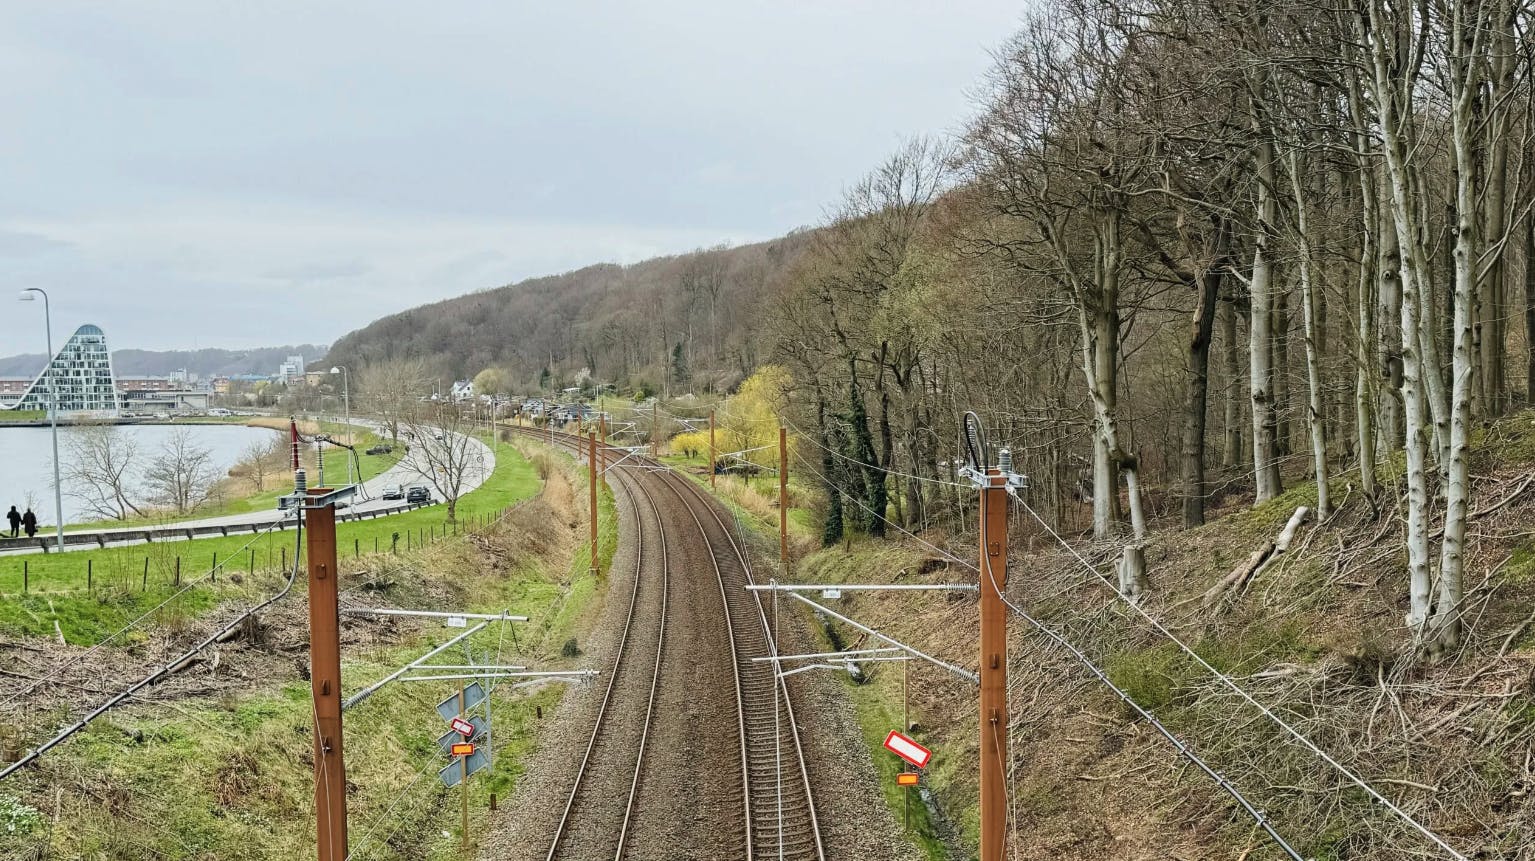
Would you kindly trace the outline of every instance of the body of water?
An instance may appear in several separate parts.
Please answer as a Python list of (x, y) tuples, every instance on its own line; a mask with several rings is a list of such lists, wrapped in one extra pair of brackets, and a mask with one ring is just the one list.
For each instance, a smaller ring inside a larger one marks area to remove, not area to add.
[[(20, 510), (25, 510), (30, 492), (34, 511), (42, 523), (53, 524), (55, 509), (52, 482), (52, 451), (49, 427), (0, 427), (0, 515), (14, 505)], [(195, 445), (209, 450), (218, 476), (223, 477), (252, 442), (264, 442), (278, 437), (276, 432), (262, 427), (211, 425), (127, 425), (114, 428), (115, 432), (133, 440), (137, 447), (136, 458), (130, 463), (131, 487), (139, 488), (142, 477), (168, 440), (179, 431), (188, 431)], [(66, 524), (95, 519), (69, 492), (68, 465), (70, 435), (82, 432), (78, 429), (60, 425), (59, 446), (64, 485), (63, 507)], [(137, 505), (142, 503), (145, 495), (138, 493), (130, 496)]]

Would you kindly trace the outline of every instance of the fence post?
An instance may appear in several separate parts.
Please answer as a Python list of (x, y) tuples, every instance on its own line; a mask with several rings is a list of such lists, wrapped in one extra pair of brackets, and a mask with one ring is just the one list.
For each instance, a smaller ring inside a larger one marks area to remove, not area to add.
[(141, 591), (147, 590), (147, 579), (149, 571), (149, 559), (146, 555), (144, 559), (143, 576), (141, 583)]
[(29, 560), (23, 560), (23, 593), (26, 594), (29, 590)]
[(88, 592), (93, 591), (93, 560), (89, 559), (87, 561), (87, 582)]
[(179, 555), (175, 559), (174, 585), (179, 587), (181, 582), (181, 559)]
[(255, 548), (251, 548), (248, 566), (248, 576), (253, 576), (254, 571), (255, 553)]
[(285, 572), (288, 568), (286, 562), (286, 546), (284, 545), (280, 551), (280, 570)]
[(354, 558), (360, 558), (360, 539), (354, 537)]
[(212, 566), (210, 569), (210, 582), (216, 583), (216, 578), (218, 567), (218, 556), (216, 552), (214, 552)]

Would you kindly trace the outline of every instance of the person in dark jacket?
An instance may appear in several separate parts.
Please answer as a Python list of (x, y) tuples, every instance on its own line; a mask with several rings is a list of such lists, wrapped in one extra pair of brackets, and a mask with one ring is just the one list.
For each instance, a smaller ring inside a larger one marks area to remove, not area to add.
[(13, 504), (7, 514), (7, 518), (9, 526), (9, 537), (13, 538), (17, 537), (22, 519), (22, 515), (17, 510)]
[(21, 521), (25, 532), (28, 538), (34, 537), (37, 531), (38, 522), (35, 514), (28, 508), (22, 516)]

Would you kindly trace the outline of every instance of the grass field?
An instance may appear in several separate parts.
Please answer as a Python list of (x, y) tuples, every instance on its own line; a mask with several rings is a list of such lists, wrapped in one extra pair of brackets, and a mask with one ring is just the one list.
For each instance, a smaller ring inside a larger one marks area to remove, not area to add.
[[(285, 661), (238, 693), (127, 708), (96, 724), (0, 792), (0, 814), (22, 807), (27, 827), (10, 844), (42, 854), (22, 857), (76, 857), (137, 861), (158, 858), (218, 858), (227, 861), (274, 861), (313, 856), (310, 686)], [(476, 659), (534, 665), (541, 669), (582, 667), (584, 658), (560, 659), (560, 647), (594, 590), (584, 544), (567, 560), (568, 544), (546, 538), (523, 538), (549, 550), (511, 553), (521, 529), (565, 529), (563, 514), (550, 521), (540, 511), (520, 527), (486, 531), (486, 541), (439, 541), (413, 553), (373, 559), (369, 573), (388, 572), (387, 601), (397, 606), (459, 607), (488, 613), (508, 609), (532, 618), (502, 634), (494, 625), (471, 640)], [(346, 756), (351, 857), (360, 861), (446, 860), (459, 858), (459, 788), (443, 789), (436, 774), (448, 762), (434, 743), (444, 726), (432, 706), (453, 692), (453, 682), (394, 683), (346, 712)], [(543, 725), (557, 719), (558, 685), (521, 690), (502, 683), (493, 694), (496, 762), (469, 782), (472, 836), (485, 833), (491, 794), (506, 798), (524, 772), (523, 761)], [(392, 641), (369, 640), (368, 628), (393, 629), (394, 623), (357, 623), (356, 637), (343, 647), (343, 691), (355, 692), (459, 632), (433, 624), (412, 622)], [(502, 445), (492, 481), (460, 502), (462, 513), (495, 513), (538, 492), (540, 466)], [(599, 534), (604, 568), (616, 543), (611, 496), (604, 496)], [(584, 511), (585, 487), (577, 483), (572, 492)], [(0, 823), (0, 858), (6, 855), (7, 835)], [(455, 662), (465, 656), (455, 649), (441, 660)]]
[[(0, 635), (54, 635), (56, 619), (68, 643), (89, 645), (175, 593), (178, 565), (182, 584), (207, 577), (218, 559), (222, 564), (215, 584), (185, 591), (166, 612), (168, 622), (178, 616), (193, 615), (227, 598), (269, 593), (296, 549), (293, 530), (242, 535), (55, 554), (33, 554), (0, 558)], [(404, 552), (449, 533), (445, 506), (438, 505), (384, 518), (337, 524), (338, 544), (344, 562), (375, 553)], [(458, 501), (459, 521), (471, 521), (497, 512), (536, 493), (540, 481), (532, 467), (512, 446), (498, 445), (496, 469), (484, 484)], [(240, 574), (245, 583), (235, 584), (233, 574)]]

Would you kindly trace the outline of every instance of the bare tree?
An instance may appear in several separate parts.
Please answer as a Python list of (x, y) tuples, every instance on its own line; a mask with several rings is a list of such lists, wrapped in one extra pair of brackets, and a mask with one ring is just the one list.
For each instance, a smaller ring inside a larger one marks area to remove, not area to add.
[(250, 480), (257, 492), (264, 491), (267, 478), (282, 471), (281, 455), (286, 451), (285, 441), (278, 437), (264, 441), (253, 442), (244, 449), (241, 458), (230, 474), (242, 475)]
[(357, 372), (356, 382), (360, 403), (375, 414), (394, 442), (398, 443), (402, 424), (419, 404), (419, 399), (428, 388), (430, 376), (424, 361), (418, 358), (386, 359), (363, 366)]
[(178, 428), (164, 443), (147, 472), (144, 483), (150, 499), (158, 504), (169, 507), (182, 514), (195, 510), (209, 499), (218, 478), (210, 449), (195, 444), (188, 428)]
[(92, 516), (125, 521), (130, 513), (142, 516), (144, 512), (132, 501), (132, 470), (139, 457), (138, 445), (132, 437), (109, 425), (88, 425), (73, 429), (66, 440), (67, 461), (63, 475), (66, 493), (81, 504)]
[(401, 463), (429, 484), (446, 503), (448, 521), (455, 520), (458, 500), (470, 483), (489, 469), (485, 446), (471, 436), (473, 421), (465, 417), (456, 404), (433, 404), (411, 412), (403, 419), (402, 429), (411, 440), (410, 449)]

